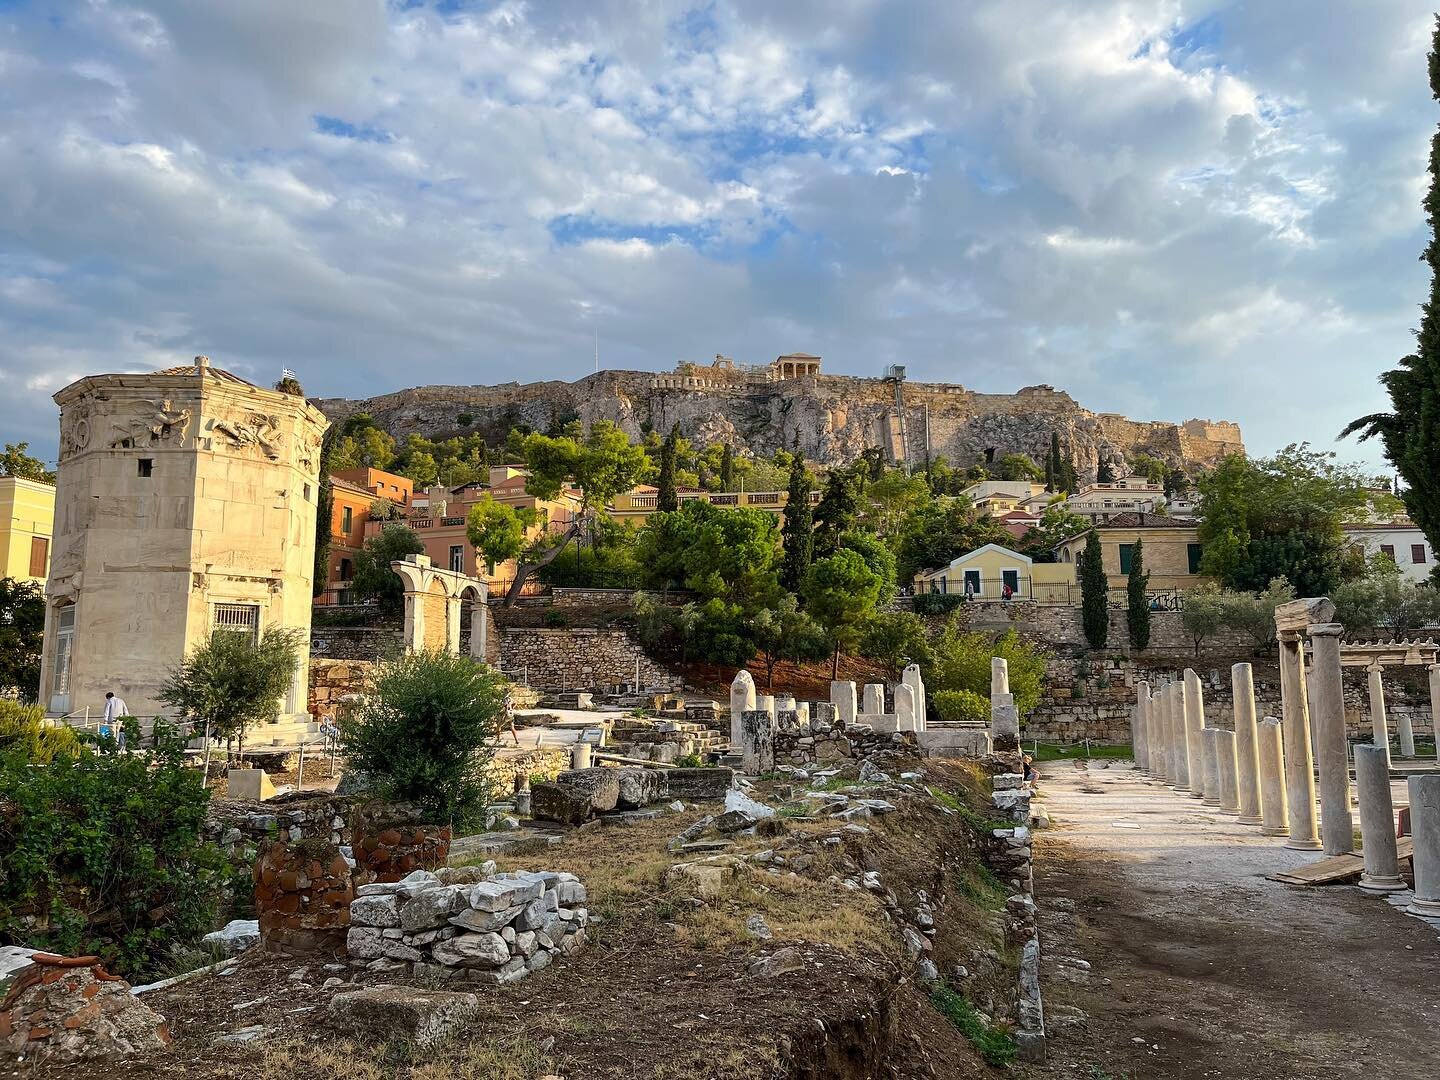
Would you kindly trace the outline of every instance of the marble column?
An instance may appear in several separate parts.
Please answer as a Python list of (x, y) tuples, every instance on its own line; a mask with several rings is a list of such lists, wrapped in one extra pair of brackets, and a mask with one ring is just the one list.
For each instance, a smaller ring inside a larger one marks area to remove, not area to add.
[(1263, 827), (1262, 834), (1279, 836), (1288, 834), (1288, 818), (1281, 722), (1274, 718), (1267, 718), (1257, 725), (1257, 746), (1260, 770), (1260, 789)]
[(1315, 709), (1313, 720), (1318, 757), (1323, 851), (1330, 855), (1342, 854), (1353, 850), (1353, 821), (1350, 798), (1348, 748), (1346, 737), (1340, 643), (1343, 628), (1340, 623), (1312, 624), (1308, 630), (1312, 645), (1312, 699)]
[(773, 771), (775, 763), (774, 742), (777, 726), (776, 715), (773, 709), (767, 710), (762, 703), (757, 709), (742, 713), (742, 736), (741, 745), (744, 772), (750, 776), (760, 775)]
[(1440, 663), (1428, 666), (1430, 698), (1431, 702), (1432, 726), (1431, 731), (1435, 740), (1437, 760), (1440, 760)]
[(1260, 825), (1263, 821), (1260, 793), (1260, 774), (1257, 735), (1257, 727), (1252, 665), (1248, 663), (1232, 664), (1232, 686), (1236, 768), (1239, 804), (1239, 824)]
[(862, 714), (883, 714), (885, 710), (885, 689), (883, 684), (865, 684), (863, 692)]
[(1149, 767), (1146, 722), (1146, 712), (1148, 704), (1148, 683), (1140, 681), (1136, 683), (1136, 700), (1132, 713), (1131, 729), (1132, 733), (1132, 755), (1136, 767), (1142, 771), (1149, 771)]
[(896, 721), (896, 732), (913, 732), (917, 730), (915, 717), (916, 703), (913, 688), (908, 684), (902, 682), (895, 685), (893, 692)]
[(732, 748), (740, 748), (742, 741), (742, 713), (756, 709), (756, 688), (754, 680), (749, 672), (741, 669), (732, 680), (730, 691), (730, 744)]
[(1178, 681), (1167, 686), (1167, 708), (1171, 729), (1171, 750), (1175, 765), (1172, 786), (1177, 793), (1188, 793), (1192, 763), (1198, 770), (1199, 762), (1192, 762), (1189, 755), (1189, 746), (1185, 724), (1184, 691), (1183, 683)]
[(856, 685), (853, 681), (837, 680), (830, 683), (830, 702), (836, 707), (837, 721), (841, 727), (851, 726), (855, 723), (857, 712), (857, 700)]
[(1390, 760), (1388, 734), (1388, 726), (1384, 694), (1383, 674), (1381, 666), (1376, 664), (1368, 668), (1368, 679), (1369, 701), (1373, 745), (1384, 748), (1386, 752), (1387, 768)]
[(1223, 813), (1238, 815), (1240, 810), (1236, 761), (1237, 740), (1234, 732), (1224, 729), (1214, 729), (1213, 737), (1216, 746), (1220, 793), (1220, 808)]
[(1302, 850), (1317, 850), (1321, 848), (1316, 820), (1314, 764), (1312, 755), (1302, 643), (1299, 631), (1283, 631), (1279, 639), (1280, 669), (1283, 692), (1284, 726), (1284, 763), (1290, 838), (1286, 847)]
[(593, 750), (590, 743), (581, 740), (572, 745), (572, 759), (571, 768), (577, 770), (590, 768), (592, 764), (592, 756)]
[(1440, 773), (1410, 776), (1408, 786), (1414, 849), (1413, 864), (1415, 880), (1415, 896), (1407, 909), (1408, 913), (1432, 917), (1440, 917)]
[(1151, 691), (1146, 711), (1147, 725), (1147, 741), (1150, 749), (1151, 773), (1154, 777), (1165, 778), (1168, 766), (1167, 757), (1168, 752), (1166, 740), (1162, 734), (1163, 704), (1161, 694), (1163, 688), (1156, 688)]
[(1201, 738), (1200, 742), (1204, 769), (1202, 776), (1202, 803), (1207, 806), (1220, 807), (1218, 749), (1214, 737), (1217, 729), (1210, 727), (1201, 728)]
[(1407, 887), (1400, 873), (1397, 855), (1396, 832), (1388, 764), (1380, 747), (1357, 745), (1354, 750), (1357, 788), (1359, 797), (1364, 867), (1358, 887), (1367, 891), (1380, 893), (1400, 891)]
[(1001, 657), (992, 657), (991, 664), (991, 695), (1010, 693), (1008, 681), (1008, 661)]
[(1402, 710), (1397, 717), (1397, 731), (1401, 757), (1412, 759), (1416, 756), (1413, 726), (1409, 710)]
[(794, 695), (777, 695), (775, 699), (775, 708), (777, 713), (784, 711), (787, 712), (793, 712), (797, 711), (797, 703)]
[(1201, 733), (1204, 729), (1204, 708), (1202, 687), (1198, 676), (1191, 668), (1184, 671), (1181, 694), (1189, 772), (1187, 788), (1190, 796), (1202, 800), (1205, 795), (1205, 761), (1204, 746)]
[(902, 673), (902, 681), (911, 687), (915, 700), (915, 707), (916, 731), (926, 730), (927, 712), (928, 707), (925, 687), (920, 668), (917, 664), (910, 664), (905, 667)]
[(773, 695), (757, 695), (755, 709), (768, 712), (772, 719), (777, 715), (776, 700)]

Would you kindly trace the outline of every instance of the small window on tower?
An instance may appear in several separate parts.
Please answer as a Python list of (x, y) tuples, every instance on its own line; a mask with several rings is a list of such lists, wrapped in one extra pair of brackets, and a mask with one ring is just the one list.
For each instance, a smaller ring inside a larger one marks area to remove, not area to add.
[(138, 472), (138, 476), (144, 478), (148, 478), (152, 476), (153, 470), (153, 459), (143, 458), (137, 460)]

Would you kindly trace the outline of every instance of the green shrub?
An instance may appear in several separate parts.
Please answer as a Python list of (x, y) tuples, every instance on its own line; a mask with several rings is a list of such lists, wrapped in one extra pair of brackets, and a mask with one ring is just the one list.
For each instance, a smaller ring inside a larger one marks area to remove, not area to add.
[(968, 689), (940, 690), (931, 695), (940, 718), (945, 721), (965, 721), (988, 722), (990, 715), (990, 703), (984, 695)]
[(184, 765), (183, 742), (160, 727), (153, 752), (145, 756), (87, 749), (37, 765), (14, 745), (0, 757), (0, 867), (0, 940), (70, 955), (97, 954), (108, 966), (132, 979), (152, 973), (175, 944), (187, 944), (212, 927), (228, 871), (219, 849), (199, 840), (208, 797), (198, 774)]
[(964, 594), (948, 593), (924, 592), (913, 596), (913, 611), (918, 615), (943, 615), (948, 614), (956, 610), (966, 602)]
[(988, 1064), (997, 1067), (1007, 1066), (1014, 1060), (1017, 1050), (1014, 1040), (1006, 1031), (991, 1027), (983, 1020), (969, 1001), (948, 986), (941, 986), (934, 989), (931, 996), (933, 1004), (974, 1046)]
[(491, 756), (503, 709), (504, 682), (500, 676), (469, 659), (435, 651), (419, 651), (381, 662), (368, 681), (364, 702), (339, 720), (341, 746), (352, 766), (368, 774), (382, 795), (417, 805), (433, 823), (467, 825), (481, 820), (489, 794), (483, 773)]
[(569, 619), (565, 612), (558, 610), (552, 609), (545, 612), (543, 618), (544, 625), (549, 628), (566, 628), (569, 624)]
[(10, 699), (0, 699), (0, 753), (15, 753), (23, 760), (38, 764), (47, 764), (57, 756), (72, 757), (80, 751), (81, 741), (77, 734), (67, 726), (46, 727), (43, 723), (43, 711), (39, 705), (23, 705)]

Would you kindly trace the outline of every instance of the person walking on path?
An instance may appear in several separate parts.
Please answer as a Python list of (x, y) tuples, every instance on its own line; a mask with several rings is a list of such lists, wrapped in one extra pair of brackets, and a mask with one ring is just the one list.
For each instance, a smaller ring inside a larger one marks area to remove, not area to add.
[(113, 692), (107, 692), (105, 696), (105, 705), (101, 724), (108, 727), (112, 736), (116, 741), (118, 748), (123, 752), (126, 748), (126, 738), (123, 719), (131, 714), (124, 700), (119, 697)]

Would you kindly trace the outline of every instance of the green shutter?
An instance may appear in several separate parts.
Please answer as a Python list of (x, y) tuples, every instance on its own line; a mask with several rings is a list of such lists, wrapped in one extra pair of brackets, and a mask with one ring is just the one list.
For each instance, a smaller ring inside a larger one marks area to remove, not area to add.
[(1133, 544), (1119, 544), (1119, 555), (1120, 573), (1125, 574), (1129, 574), (1131, 567), (1131, 563), (1134, 546)]
[(1199, 574), (1203, 549), (1201, 544), (1197, 543), (1191, 543), (1187, 545), (1188, 567), (1191, 574)]

